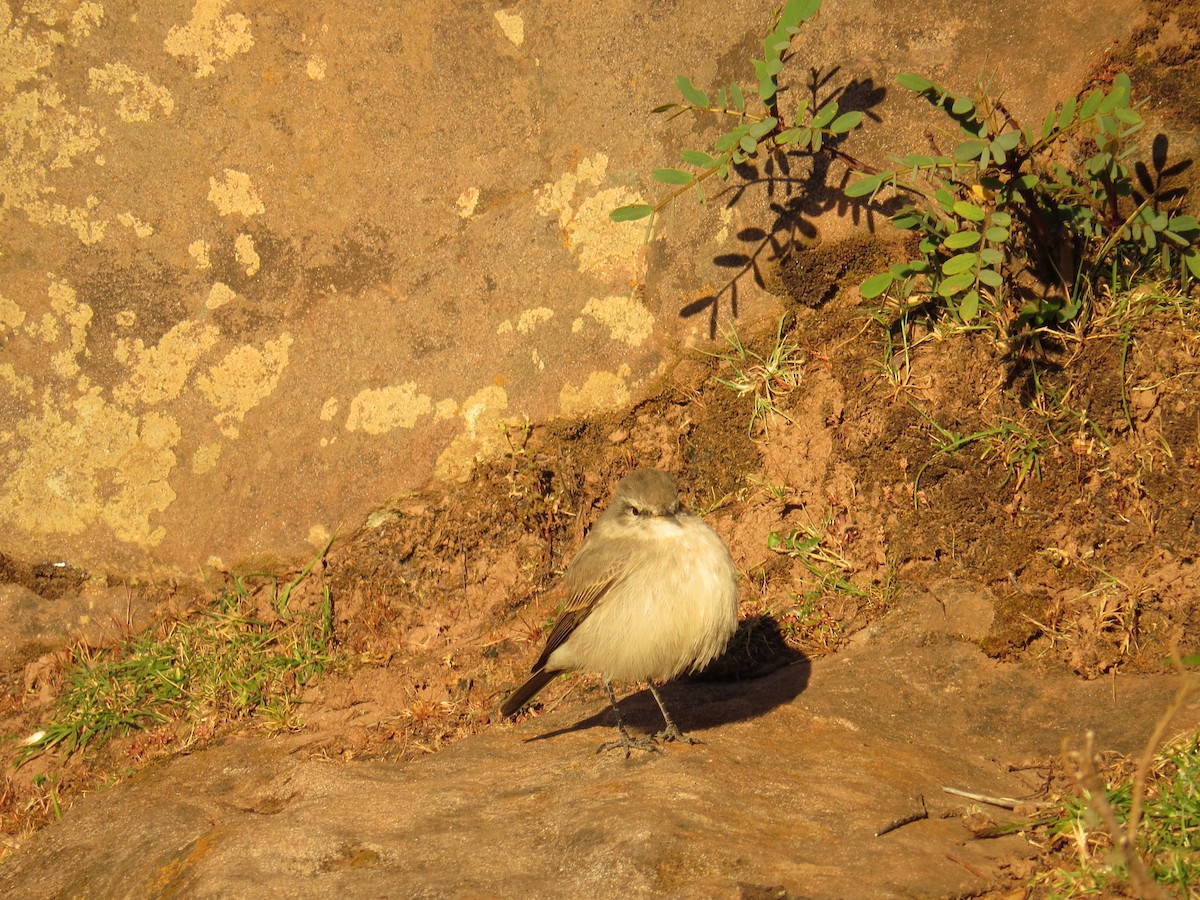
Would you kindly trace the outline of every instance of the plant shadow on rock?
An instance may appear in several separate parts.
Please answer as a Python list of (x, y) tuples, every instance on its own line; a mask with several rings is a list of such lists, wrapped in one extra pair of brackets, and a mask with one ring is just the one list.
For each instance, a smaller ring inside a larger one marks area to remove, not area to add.
[[(772, 267), (785, 268), (803, 248), (819, 240), (815, 220), (826, 214), (851, 215), (856, 223), (860, 218), (892, 213), (891, 205), (899, 207), (899, 201), (871, 205), (845, 196), (844, 188), (849, 178), (848, 168), (837, 182), (832, 179), (833, 162), (842, 162), (853, 168), (860, 164), (841, 149), (848, 134), (828, 139), (817, 153), (794, 150), (772, 152), (761, 165), (745, 163), (732, 167), (741, 180), (718, 193), (727, 209), (736, 205), (752, 185), (764, 185), (771, 221), (764, 227), (745, 227), (735, 235), (745, 249), (715, 256), (712, 263), (721, 269), (734, 270), (726, 282), (717, 290), (686, 304), (679, 312), (681, 319), (707, 313), (710, 338), (715, 338), (722, 299), (726, 297), (732, 317), (737, 318), (740, 283), (750, 275), (759, 289), (770, 290)], [(873, 111), (886, 99), (887, 89), (876, 85), (872, 79), (856, 80), (822, 95), (839, 70), (838, 66), (825, 74), (811, 68), (807, 90), (812, 109), (835, 103), (843, 111), (859, 113), (877, 123), (880, 117)], [(806, 171), (801, 168), (801, 160), (812, 160)], [(822, 299), (827, 300), (836, 288), (836, 283)]]

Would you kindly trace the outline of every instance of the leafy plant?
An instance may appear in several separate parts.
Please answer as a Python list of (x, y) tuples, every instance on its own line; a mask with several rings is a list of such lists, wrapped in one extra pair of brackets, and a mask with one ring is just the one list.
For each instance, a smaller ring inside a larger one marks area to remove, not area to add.
[(897, 82), (928, 100), (958, 125), (961, 139), (948, 153), (910, 154), (895, 159), (896, 169), (861, 175), (845, 189), (849, 197), (874, 197), (887, 188), (898, 191), (913, 200), (892, 217), (893, 224), (918, 236), (918, 255), (866, 280), (860, 288), (864, 298), (887, 298), (902, 306), (926, 304), (963, 326), (990, 328), (1008, 337), (1024, 329), (1057, 327), (1088, 319), (1103, 276), (1112, 281), (1152, 263), (1181, 277), (1200, 277), (1200, 222), (1170, 208), (1153, 183), (1144, 195), (1137, 190), (1127, 161), (1137, 148), (1130, 139), (1143, 126), (1127, 75), (1116, 75), (1109, 90), (1095, 89), (1081, 100), (1073, 98), (1046, 115), (1039, 127), (1023, 127), (982, 84), (970, 95), (953, 92), (917, 74), (904, 73)]
[(921, 478), (927, 469), (941, 457), (954, 454), (972, 444), (981, 443), (984, 447), (983, 458), (994, 454), (1004, 462), (1006, 473), (1000, 488), (1015, 478), (1015, 490), (1019, 490), (1031, 474), (1040, 478), (1041, 457), (1044, 450), (1043, 443), (1024, 426), (1014, 421), (1004, 421), (994, 426), (969, 435), (961, 435), (950, 431), (939, 424), (916, 404), (909, 401), (911, 406), (928, 422), (942, 439), (935, 439), (936, 451), (915, 473), (913, 485), (914, 506), (919, 507), (920, 497), (919, 491)]
[(735, 330), (731, 328), (722, 334), (733, 352), (725, 354), (708, 354), (729, 365), (733, 373), (728, 377), (715, 377), (715, 382), (741, 396), (754, 395), (748, 431), (753, 440), (758, 432), (764, 436), (768, 434), (771, 421), (777, 416), (792, 421), (790, 417), (779, 408), (779, 398), (798, 387), (802, 377), (802, 368), (805, 361), (803, 352), (784, 332), (786, 316), (780, 319), (771, 350), (764, 356), (746, 347)]
[(151, 630), (106, 650), (91, 651), (81, 646), (74, 651), (75, 663), (55, 704), (52, 721), (23, 744), (18, 763), (55, 747), (70, 755), (129, 732), (181, 721), (215, 723), (260, 714), (270, 731), (294, 726), (293, 706), (299, 689), (321, 673), (328, 663), (332, 624), (328, 591), (318, 610), (287, 613), (287, 595), (312, 568), (311, 563), (299, 577), (288, 584), (283, 598), (274, 597), (274, 614), (264, 618), (255, 611), (255, 604), (240, 578), (198, 614)]
[(1063, 863), (1040, 874), (1037, 881), (1055, 896), (1066, 897), (1115, 893), (1126, 895), (1120, 888), (1133, 888), (1137, 896), (1166, 896), (1158, 886), (1175, 889), (1183, 897), (1193, 897), (1200, 874), (1200, 734), (1193, 735), (1154, 756), (1150, 770), (1106, 784), (1090, 764), (1086, 766), (1078, 797), (1067, 797), (1026, 826), (1038, 842), (1050, 849), (1072, 848), (1075, 856), (1074, 865)]
[(842, 551), (841, 544), (830, 531), (838, 514), (833, 510), (819, 526), (810, 525), (784, 532), (772, 532), (767, 539), (768, 549), (791, 557), (799, 561), (817, 581), (816, 593), (834, 591), (858, 598), (869, 597), (869, 592), (853, 584), (849, 579), (855, 569)]
[(794, 110), (789, 121), (780, 108), (777, 77), (783, 69), (791, 41), (820, 9), (822, 0), (787, 0), (763, 42), (763, 58), (751, 60), (758, 83), (749, 95), (737, 81), (721, 87), (712, 94), (695, 87), (688, 77), (681, 75), (675, 80), (683, 102), (670, 102), (654, 108), (653, 113), (672, 112), (673, 116), (688, 112), (713, 113), (727, 120), (728, 128), (714, 140), (709, 150), (682, 150), (679, 157), (690, 169), (672, 167), (655, 169), (651, 178), (672, 188), (664, 197), (653, 203), (630, 204), (611, 211), (610, 218), (617, 222), (647, 219), (647, 238), (651, 234), (657, 215), (685, 193), (693, 191), (702, 203), (705, 199), (702, 184), (714, 175), (726, 181), (735, 166), (789, 150), (816, 155), (862, 123), (861, 111), (841, 112), (835, 100), (818, 107), (803, 99)]

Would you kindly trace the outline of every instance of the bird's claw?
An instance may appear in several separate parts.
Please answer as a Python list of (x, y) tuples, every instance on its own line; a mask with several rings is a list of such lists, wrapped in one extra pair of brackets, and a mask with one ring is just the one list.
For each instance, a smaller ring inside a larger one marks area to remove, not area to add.
[(676, 742), (685, 743), (691, 745), (705, 744), (706, 742), (701, 739), (691, 737), (683, 733), (672, 723), (667, 727), (655, 734), (655, 738), (665, 743), (670, 742)]
[(623, 727), (619, 727), (619, 739), (602, 743), (595, 752), (600, 753), (619, 748), (624, 748), (626, 759), (631, 756), (632, 750), (637, 749), (649, 752), (663, 752), (655, 743), (655, 737), (650, 736), (638, 738), (632, 738)]

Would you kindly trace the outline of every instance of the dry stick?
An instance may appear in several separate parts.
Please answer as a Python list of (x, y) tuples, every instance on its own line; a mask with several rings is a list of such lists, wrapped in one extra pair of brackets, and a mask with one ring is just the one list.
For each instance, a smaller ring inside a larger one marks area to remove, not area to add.
[(876, 832), (875, 836), (879, 837), (891, 832), (911, 823), (928, 818), (928, 813), (923, 795), (919, 795), (919, 799), (921, 806), (921, 810), (896, 820)]
[(982, 879), (987, 879), (989, 876), (978, 868), (972, 865), (948, 852), (946, 852), (945, 858), (961, 866), (969, 871), (973, 874)]
[(947, 786), (943, 786), (942, 790), (947, 793), (983, 803), (1012, 810), (1017, 806), (1022, 804), (1024, 801), (1011, 798), (996, 797), (979, 794)]

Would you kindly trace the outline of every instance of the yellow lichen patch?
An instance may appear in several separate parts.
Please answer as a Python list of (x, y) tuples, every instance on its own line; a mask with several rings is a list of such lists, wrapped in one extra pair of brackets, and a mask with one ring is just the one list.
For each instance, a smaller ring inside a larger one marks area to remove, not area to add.
[(237, 236), (234, 243), (235, 257), (240, 265), (243, 266), (247, 276), (254, 276), (260, 269), (261, 261), (254, 244), (253, 237), (245, 232)]
[(6, 94), (12, 93), (20, 83), (30, 81), (37, 77), (38, 70), (50, 64), (53, 51), (48, 41), (26, 33), (21, 29), (12, 25), (12, 14), (8, 3), (0, 3), (0, 91)]
[(325, 548), (328, 544), (332, 536), (327, 527), (319, 523), (311, 526), (308, 532), (307, 541), (313, 548), (320, 550)]
[(0, 329), (15, 331), (25, 322), (26, 313), (17, 303), (0, 295)]
[(205, 240), (197, 240), (188, 245), (188, 252), (194, 260), (198, 269), (204, 270), (211, 267), (210, 250), (210, 245)]
[[(51, 357), (51, 366), (57, 374), (64, 378), (71, 378), (79, 373), (78, 357), (85, 353), (87, 333), (93, 314), (91, 307), (77, 302), (76, 293), (67, 283), (55, 281), (50, 284), (49, 293), (55, 321), (64, 325), (69, 335), (70, 345)], [(43, 338), (52, 333), (55, 340), (58, 336), (58, 325), (50, 326), (50, 320), (43, 318)]]
[(567, 247), (577, 258), (580, 271), (613, 278), (622, 277), (632, 280), (640, 278), (644, 264), (644, 227), (638, 223), (618, 223), (611, 220), (608, 213), (621, 206), (641, 202), (641, 197), (623, 186), (599, 192), (583, 201), (577, 208), (573, 218), (566, 228)]
[(215, 469), (222, 451), (222, 445), (218, 443), (202, 445), (195, 450), (192, 457), (191, 468), (193, 473), (197, 475), (203, 475)]
[[(515, 328), (519, 333), (527, 335), (532, 333), (538, 326), (552, 318), (554, 314), (553, 309), (546, 307), (537, 307), (523, 311), (518, 318)], [(511, 321), (506, 320), (497, 327), (497, 334), (510, 333), (515, 329)]]
[(105, 402), (96, 387), (63, 409), (47, 395), (40, 411), (17, 423), (17, 438), (24, 445), (14, 452), (15, 468), (4, 483), (4, 504), (14, 525), (30, 532), (78, 534), (94, 523), (105, 523), (120, 540), (151, 547), (164, 539), (165, 529), (151, 526), (150, 515), (166, 510), (176, 497), (167, 480), (175, 464), (174, 448), (180, 437), (179, 427), (170, 417), (153, 413), (139, 418)]
[(434, 475), (440, 479), (462, 481), (469, 477), (477, 461), (494, 457), (508, 446), (504, 427), (516, 424), (518, 420), (502, 415), (508, 407), (507, 393), (499, 386), (488, 386), (468, 397), (458, 409), (458, 415), (463, 421), (464, 431), (456, 436), (440, 455), (435, 465)]
[[(635, 347), (640, 346), (651, 333), (655, 319), (648, 309), (634, 296), (618, 296), (599, 298), (591, 298), (582, 310), (582, 316), (589, 317), (609, 330), (610, 337), (614, 340), (623, 342)], [(582, 317), (573, 321), (572, 332), (581, 332), (586, 324)]]
[(215, 345), (220, 333), (216, 327), (191, 321), (180, 322), (163, 335), (155, 346), (147, 348), (140, 338), (132, 340), (118, 339), (115, 358), (132, 369), (128, 379), (114, 388), (113, 395), (117, 402), (130, 408), (137, 404), (153, 405), (178, 398), (201, 356)]
[(153, 226), (140, 220), (137, 216), (130, 212), (118, 214), (117, 220), (124, 226), (133, 230), (136, 235), (140, 238), (145, 238), (151, 236), (155, 230)]
[[(71, 168), (100, 146), (100, 127), (82, 111), (72, 112), (65, 107), (64, 96), (49, 84), (42, 84), (6, 98), (0, 106), (0, 126), (5, 138), (0, 144), (0, 189), (6, 209), (20, 210), (32, 224), (43, 226), (55, 224), (70, 227), (85, 244), (97, 243), (103, 237), (106, 221), (94, 219), (99, 202), (95, 197), (88, 197), (82, 204), (72, 205), (52, 199), (58, 193), (50, 180), (52, 172)], [(0, 71), (4, 70), (3, 53), (0, 49)]]
[(461, 218), (468, 219), (473, 216), (480, 197), (480, 190), (476, 187), (470, 187), (465, 190), (457, 197), (456, 201), (459, 211), (458, 213)]
[(258, 195), (248, 174), (228, 168), (223, 171), (223, 179), (219, 181), (214, 177), (209, 178), (210, 188), (208, 198), (217, 208), (222, 216), (237, 214), (247, 217), (264, 213), (265, 207)]
[(374, 435), (384, 434), (398, 428), (412, 429), (420, 417), (429, 414), (432, 409), (431, 397), (418, 393), (414, 381), (404, 384), (385, 387), (380, 389), (365, 389), (352, 399), (345, 427), (349, 431), (360, 431)]
[(559, 399), (560, 411), (567, 416), (585, 416), (626, 406), (630, 403), (631, 395), (625, 380), (629, 373), (627, 366), (622, 366), (618, 373), (599, 371), (591, 373), (582, 387), (577, 389), (572, 383), (566, 383), (560, 392)]
[(155, 83), (146, 75), (140, 73), (123, 63), (110, 63), (101, 68), (89, 68), (89, 88), (91, 92), (118, 96), (117, 115), (125, 122), (149, 122), (153, 113), (158, 112), (165, 116), (170, 116), (174, 108), (174, 100), (169, 90)]
[[(104, 12), (102, 5), (94, 0), (87, 0), (78, 5), (71, 15), (68, 25), (68, 31), (72, 45), (78, 46), (84, 38), (88, 37), (96, 27), (100, 25), (103, 20)], [(61, 4), (64, 8), (70, 4)]]
[(564, 173), (557, 181), (545, 185), (538, 195), (537, 209), (541, 215), (557, 217), (567, 249), (576, 257), (578, 266), (581, 271), (605, 277), (639, 280), (644, 266), (643, 226), (612, 222), (608, 215), (611, 210), (623, 205), (641, 202), (641, 198), (623, 186), (583, 195), (585, 190), (599, 186), (604, 179), (608, 162), (606, 155), (600, 153), (581, 161), (574, 172)]
[[(7, 393), (14, 397), (32, 397), (34, 390), (34, 383), (31, 377), (22, 375), (17, 372), (11, 363), (2, 363), (0, 367), (0, 385), (7, 386)], [(5, 442), (0, 438), (0, 443)]]
[(597, 153), (593, 157), (582, 159), (573, 172), (566, 172), (555, 182), (546, 184), (537, 195), (537, 211), (544, 216), (557, 216), (561, 226), (565, 228), (572, 218), (573, 206), (575, 194), (581, 185), (598, 186), (604, 179), (607, 169), (608, 159), (605, 154)]
[(211, 311), (219, 308), (236, 299), (236, 293), (229, 287), (221, 282), (217, 282), (212, 285), (204, 306)]
[(522, 17), (517, 13), (507, 10), (497, 10), (493, 15), (505, 37), (515, 46), (520, 47), (524, 40), (524, 23)]
[(323, 421), (331, 421), (336, 417), (339, 406), (339, 400), (335, 397), (330, 397), (325, 400), (319, 412), (319, 418)]
[(240, 435), (239, 426), (246, 414), (274, 391), (281, 375), (288, 363), (288, 350), (293, 342), (292, 335), (285, 333), (275, 340), (267, 341), (262, 350), (249, 345), (240, 346), (229, 352), (222, 361), (197, 379), (197, 385), (204, 396), (218, 410), (216, 421), (225, 437), (235, 439)]
[(306, 62), (305, 71), (308, 78), (315, 81), (319, 81), (325, 78), (327, 66), (324, 60), (319, 57), (310, 57)]
[(251, 21), (240, 13), (222, 14), (229, 0), (197, 0), (193, 8), (191, 18), (185, 26), (172, 26), (164, 42), (164, 50), (173, 56), (190, 58), (194, 61), (196, 78), (207, 77), (215, 71), (214, 63), (227, 61), (237, 54), (246, 52), (255, 44), (250, 31)]

